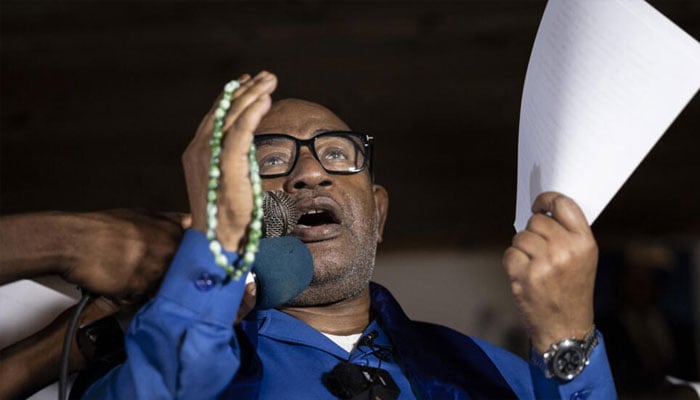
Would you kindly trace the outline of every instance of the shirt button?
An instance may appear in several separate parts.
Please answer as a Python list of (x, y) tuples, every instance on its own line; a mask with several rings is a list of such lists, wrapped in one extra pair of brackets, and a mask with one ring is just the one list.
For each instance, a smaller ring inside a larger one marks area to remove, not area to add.
[(206, 292), (212, 289), (216, 285), (217, 281), (216, 275), (215, 277), (206, 272), (200, 274), (194, 283), (196, 288), (200, 291)]

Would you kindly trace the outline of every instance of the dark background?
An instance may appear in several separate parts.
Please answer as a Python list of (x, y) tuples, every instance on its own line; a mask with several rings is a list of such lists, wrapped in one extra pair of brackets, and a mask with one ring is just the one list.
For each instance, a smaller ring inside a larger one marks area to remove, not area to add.
[[(545, 3), (541, 1), (385, 2), (275, 1), (179, 2), (19, 1), (2, 1), (2, 89), (0, 213), (10, 213), (49, 209), (82, 210), (135, 206), (163, 210), (188, 210), (179, 156), (223, 83), (243, 73), (267, 69), (279, 74), (280, 84), (274, 98), (299, 97), (329, 105), (355, 129), (370, 132), (377, 136), (376, 179), (389, 188), (392, 201), (384, 248), (409, 248), (416, 245), (457, 246), (507, 245), (513, 232), (516, 179), (517, 135), (520, 97), (530, 51)], [(700, 163), (698, 159), (700, 115), (700, 99), (695, 97), (594, 225), (597, 236), (700, 234)], [(700, 1), (652, 1), (653, 5), (695, 37), (700, 39)]]
[[(458, 247), (504, 249), (513, 234), (516, 181), (517, 135), (521, 92), (530, 52), (545, 1), (373, 2), (289, 1), (1, 1), (1, 23), (0, 214), (56, 209), (82, 211), (120, 207), (186, 211), (188, 207), (180, 157), (202, 117), (225, 82), (244, 73), (267, 69), (279, 75), (280, 84), (274, 98), (301, 97), (330, 106), (355, 129), (371, 133), (377, 138), (375, 164), (377, 181), (387, 186), (392, 197), (383, 251)], [(603, 248), (597, 288), (597, 317), (617, 321), (618, 284), (631, 277), (621, 274), (622, 257), (615, 257), (629, 241), (665, 241), (679, 256), (658, 280), (661, 306), (673, 331), (686, 334), (675, 345), (687, 359), (674, 360), (680, 376), (697, 379), (694, 354), (693, 261), (685, 238), (700, 237), (700, 95), (690, 103), (592, 227)], [(694, 37), (700, 40), (700, 0), (656, 1), (649, 2)], [(624, 389), (624, 381), (616, 369), (619, 389)], [(610, 342), (614, 346), (614, 330), (608, 329)], [(612, 366), (626, 365), (616, 359)], [(628, 371), (639, 371), (636, 363)]]

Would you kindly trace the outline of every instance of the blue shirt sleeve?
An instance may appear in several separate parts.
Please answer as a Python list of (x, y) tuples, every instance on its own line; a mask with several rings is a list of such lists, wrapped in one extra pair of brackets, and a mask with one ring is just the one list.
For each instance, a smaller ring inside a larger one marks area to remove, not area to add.
[[(83, 397), (89, 399), (141, 398), (146, 399), (163, 399), (186, 398), (208, 399), (215, 398), (229, 383), (240, 366), (239, 348), (234, 335), (233, 323), (245, 289), (245, 280), (235, 281), (228, 279), (223, 269), (215, 264), (208, 246), (208, 241), (203, 233), (189, 228), (185, 235), (155, 298), (140, 310), (132, 321), (125, 337), (127, 359), (125, 363), (114, 369), (90, 387)], [(237, 260), (236, 253), (226, 252), (230, 260)]]
[(563, 382), (553, 378), (546, 378), (543, 372), (536, 366), (528, 363), (519, 357), (507, 351), (489, 343), (475, 338), (475, 342), (482, 348), (496, 365), (519, 398), (550, 399), (580, 400), (591, 399), (616, 399), (617, 395), (602, 336), (598, 331), (599, 342), (590, 355), (590, 362), (579, 376), (568, 382)]
[(570, 400), (599, 399), (617, 399), (616, 391), (605, 349), (604, 341), (600, 332), (597, 332), (599, 338), (599, 342), (593, 350), (589, 358), (589, 363), (579, 375), (570, 381), (565, 383), (553, 378), (546, 378), (540, 368), (531, 364), (529, 365), (533, 382), (536, 398), (558, 398)]

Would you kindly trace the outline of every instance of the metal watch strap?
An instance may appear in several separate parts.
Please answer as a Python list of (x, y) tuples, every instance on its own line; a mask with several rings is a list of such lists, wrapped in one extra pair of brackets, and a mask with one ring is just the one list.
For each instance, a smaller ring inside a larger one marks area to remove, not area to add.
[[(557, 378), (564, 381), (570, 381), (583, 371), (586, 365), (588, 365), (591, 353), (599, 341), (598, 335), (594, 324), (583, 340), (572, 338), (563, 339), (556, 343), (552, 344), (548, 350), (542, 355), (541, 355), (531, 348), (530, 353), (529, 362), (541, 369), (547, 378)], [(566, 362), (566, 368), (573, 368), (573, 370), (568, 370), (562, 371), (555, 363), (561, 363)], [(569, 354), (561, 353), (574, 353), (573, 360)], [(569, 355), (564, 360), (560, 358)]]

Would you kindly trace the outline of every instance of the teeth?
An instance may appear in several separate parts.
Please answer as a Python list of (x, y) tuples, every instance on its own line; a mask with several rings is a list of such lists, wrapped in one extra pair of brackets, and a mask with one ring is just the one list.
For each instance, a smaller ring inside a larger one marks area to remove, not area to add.
[(310, 210), (305, 213), (307, 214), (316, 214), (321, 213), (324, 211), (318, 210)]

